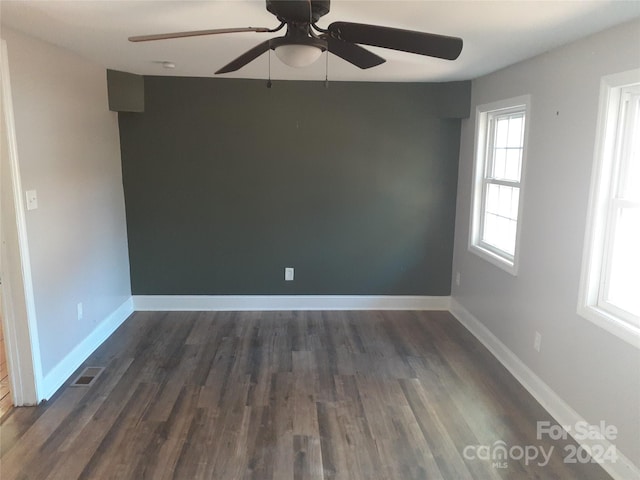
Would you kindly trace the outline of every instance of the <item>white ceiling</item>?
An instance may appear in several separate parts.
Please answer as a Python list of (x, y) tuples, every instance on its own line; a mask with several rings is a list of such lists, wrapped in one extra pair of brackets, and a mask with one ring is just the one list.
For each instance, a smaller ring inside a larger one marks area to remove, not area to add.
[[(389, 26), (462, 37), (464, 41), (462, 54), (457, 61), (448, 61), (366, 46), (388, 60), (385, 64), (368, 70), (361, 70), (334, 56), (329, 56), (329, 79), (357, 81), (443, 81), (475, 78), (617, 24), (640, 17), (640, 0), (588, 1), (506, 1), (427, 1), (375, 0), (371, 1), (333, 0), (330, 13), (317, 22), (322, 28), (337, 20)], [(134, 35), (229, 27), (276, 27), (279, 21), (266, 10), (264, 0), (190, 1), (111, 0), (107, 1), (17, 1), (1, 0), (0, 13), (2, 24), (78, 53), (108, 68), (151, 75), (213, 76), (213, 72), (256, 44), (283, 33), (240, 33), (133, 44), (127, 41), (127, 37)], [(307, 68), (295, 69), (284, 65), (271, 54), (271, 78), (277, 79), (323, 80), (325, 76), (325, 57)], [(265, 54), (240, 70), (223, 76), (233, 78), (267, 78), (269, 55)], [(163, 69), (162, 60), (177, 64), (174, 70)]]

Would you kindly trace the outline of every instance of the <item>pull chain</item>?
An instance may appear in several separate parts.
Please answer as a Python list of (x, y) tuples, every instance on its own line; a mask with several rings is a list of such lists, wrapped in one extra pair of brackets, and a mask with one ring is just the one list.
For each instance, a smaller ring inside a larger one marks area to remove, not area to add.
[(329, 56), (329, 51), (327, 47), (326, 54), (326, 59), (325, 63), (326, 67), (325, 84), (325, 88), (327, 88), (329, 87), (328, 74), (329, 64), (328, 60)]
[(268, 62), (268, 75), (267, 88), (271, 88), (272, 87), (271, 74), (271, 49), (269, 49)]

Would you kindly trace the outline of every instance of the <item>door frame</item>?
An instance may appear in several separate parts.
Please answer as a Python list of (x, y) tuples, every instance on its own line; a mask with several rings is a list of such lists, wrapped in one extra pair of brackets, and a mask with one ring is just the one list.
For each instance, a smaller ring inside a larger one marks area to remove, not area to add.
[(42, 398), (37, 388), (43, 383), (38, 335), (25, 212), (25, 204), (22, 193), (22, 184), (19, 165), (10, 79), (7, 42), (0, 38), (0, 106), (4, 128), (0, 133), (0, 141), (6, 141), (7, 159), (2, 159), (1, 164), (8, 167), (8, 171), (3, 171), (0, 166), (0, 175), (10, 175), (11, 193), (14, 205), (0, 205), (1, 218), (0, 225), (0, 271), (2, 275), (2, 318), (4, 331), (6, 352), (12, 399), (15, 406), (36, 405)]

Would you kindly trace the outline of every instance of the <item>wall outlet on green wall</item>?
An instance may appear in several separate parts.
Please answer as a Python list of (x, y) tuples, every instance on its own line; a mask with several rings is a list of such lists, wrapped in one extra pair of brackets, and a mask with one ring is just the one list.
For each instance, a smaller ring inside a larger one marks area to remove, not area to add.
[(285, 267), (285, 281), (293, 281), (294, 279), (294, 268), (292, 267)]

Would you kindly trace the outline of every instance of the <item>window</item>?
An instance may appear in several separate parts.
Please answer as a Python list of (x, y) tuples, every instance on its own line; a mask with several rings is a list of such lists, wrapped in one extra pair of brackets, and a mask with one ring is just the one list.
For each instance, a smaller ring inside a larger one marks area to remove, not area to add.
[(631, 72), (605, 77), (602, 82), (599, 121), (594, 166), (580, 295), (578, 310), (580, 314), (633, 344), (640, 345), (640, 69)]
[(470, 243), (470, 250), (509, 272), (515, 275), (517, 271), (517, 264), (519, 221), (521, 215), (522, 181), (525, 159), (528, 124), (527, 119), (530, 97), (526, 96), (492, 104), (479, 106), (477, 112), (476, 153), (474, 172), (474, 185)]

